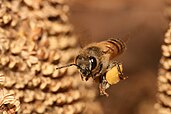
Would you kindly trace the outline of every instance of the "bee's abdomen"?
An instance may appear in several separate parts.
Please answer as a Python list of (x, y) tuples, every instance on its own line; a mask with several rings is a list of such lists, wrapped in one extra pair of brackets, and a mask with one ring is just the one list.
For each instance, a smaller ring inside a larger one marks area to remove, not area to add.
[(124, 51), (126, 47), (124, 42), (119, 39), (110, 39), (106, 41), (111, 44), (115, 47), (116, 47), (118, 55), (119, 54), (120, 54)]

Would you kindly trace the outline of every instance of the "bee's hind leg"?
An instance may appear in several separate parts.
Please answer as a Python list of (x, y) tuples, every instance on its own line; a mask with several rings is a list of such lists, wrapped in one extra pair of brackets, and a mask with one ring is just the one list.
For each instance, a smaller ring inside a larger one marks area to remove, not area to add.
[(120, 62), (114, 61), (109, 65), (108, 69), (110, 69), (114, 67), (115, 66), (116, 66), (119, 72), (119, 76), (121, 80), (124, 80), (128, 78), (127, 76), (124, 76), (122, 71), (121, 70), (119, 65), (122, 65)]
[(117, 68), (119, 72), (119, 76), (121, 80), (125, 80), (127, 77), (123, 75), (123, 72), (121, 70), (119, 65), (122, 63), (118, 63), (120, 64), (116, 64)]

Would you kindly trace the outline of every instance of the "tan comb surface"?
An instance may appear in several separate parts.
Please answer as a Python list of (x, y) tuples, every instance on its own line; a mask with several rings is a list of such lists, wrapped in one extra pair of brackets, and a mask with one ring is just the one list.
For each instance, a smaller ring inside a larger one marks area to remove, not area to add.
[(68, 14), (69, 9), (68, 5), (65, 4), (65, 0), (14, 0), (10, 1), (6, 0), (0, 0), (0, 70), (6, 77), (6, 83), (4, 84), (5, 88), (16, 96), (20, 100), (21, 104), (19, 114), (63, 114), (92, 113), (96, 112), (100, 113), (102, 111), (92, 110), (89, 105), (95, 106), (96, 108), (100, 107), (98, 103), (94, 103), (93, 99), (95, 99), (96, 93), (93, 87), (91, 82), (85, 84), (77, 73), (75, 68), (62, 69), (58, 70), (54, 69), (58, 66), (64, 65), (72, 62), (78, 49), (77, 46), (77, 42), (76, 38), (73, 34), (73, 26), (69, 23), (67, 14)]
[(165, 35), (164, 42), (165, 43), (161, 46), (162, 50), (162, 56), (160, 60), (161, 66), (160, 70), (159, 68), (158, 84), (158, 91), (159, 91), (157, 96), (158, 98), (158, 102), (155, 106), (158, 110), (159, 114), (171, 114), (171, 96), (170, 98), (171, 92), (171, 83), (170, 85), (171, 79), (171, 57), (170, 59), (171, 55), (171, 28), (169, 28)]

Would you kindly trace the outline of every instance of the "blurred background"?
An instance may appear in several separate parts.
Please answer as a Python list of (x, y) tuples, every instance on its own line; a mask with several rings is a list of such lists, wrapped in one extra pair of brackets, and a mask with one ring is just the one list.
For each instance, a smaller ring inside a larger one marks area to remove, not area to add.
[(107, 90), (110, 95), (107, 99), (105, 96), (98, 96), (97, 99), (101, 101), (102, 106), (104, 110), (104, 114), (156, 114), (156, 113), (153, 107), (156, 101), (157, 83), (157, 75), (159, 64), (159, 60), (161, 55), (161, 51), (160, 47), (163, 41), (164, 34), (168, 27), (168, 22), (164, 14), (164, 1), (160, 0), (70, 0), (69, 2), (71, 11), (70, 12), (70, 20), (75, 27), (75, 31), (78, 35), (80, 42), (84, 45), (91, 42), (105, 40), (112, 37), (115, 38), (119, 38), (127, 41), (127, 49), (124, 54), (117, 59), (122, 62), (124, 67), (124, 74), (130, 77), (127, 80), (123, 81), (116, 85), (111, 86), (110, 89)]

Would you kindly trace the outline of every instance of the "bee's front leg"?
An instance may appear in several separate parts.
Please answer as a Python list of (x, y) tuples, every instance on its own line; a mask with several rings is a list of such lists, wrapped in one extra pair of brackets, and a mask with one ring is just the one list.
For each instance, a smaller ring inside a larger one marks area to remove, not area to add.
[(84, 81), (84, 78), (81, 74), (80, 76), (82, 81)]

